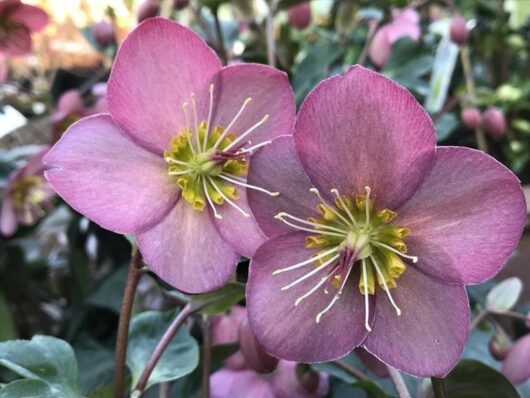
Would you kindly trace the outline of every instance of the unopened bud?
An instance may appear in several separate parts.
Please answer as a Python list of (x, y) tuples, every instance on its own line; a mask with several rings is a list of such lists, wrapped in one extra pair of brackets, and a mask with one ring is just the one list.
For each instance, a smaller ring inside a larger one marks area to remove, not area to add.
[(489, 340), (488, 346), (490, 353), (493, 357), (499, 361), (503, 361), (507, 356), (511, 345), (508, 339), (503, 335), (496, 334)]
[(483, 114), (483, 125), (485, 130), (491, 135), (495, 137), (502, 137), (506, 132), (507, 126), (505, 117), (503, 111), (498, 108), (494, 107), (489, 107)]
[(188, 6), (189, 2), (189, 0), (173, 0), (173, 7), (178, 10), (180, 10)]
[(453, 42), (459, 45), (463, 44), (467, 41), (469, 34), (468, 28), (467, 27), (465, 18), (460, 15), (455, 15), (452, 19), (450, 27), (450, 37)]
[(288, 9), (288, 23), (293, 27), (299, 29), (303, 29), (307, 27), (311, 22), (311, 8), (310, 3), (311, 2), (307, 1), (293, 6)]
[(138, 10), (137, 19), (139, 23), (149, 18), (158, 16), (160, 13), (160, 3), (156, 0), (145, 0), (140, 6)]
[(106, 21), (102, 21), (91, 26), (91, 32), (97, 44), (102, 48), (106, 48), (115, 42), (115, 33), (114, 26), (110, 23)]
[(461, 119), (465, 126), (466, 125), (469, 129), (473, 130), (480, 126), (482, 116), (478, 108), (474, 107), (470, 107), (472, 108), (464, 108), (461, 113)]
[(259, 373), (270, 373), (275, 369), (278, 363), (278, 359), (270, 356), (260, 346), (250, 329), (247, 316), (242, 318), (239, 330), (239, 335), (240, 349), (249, 367)]

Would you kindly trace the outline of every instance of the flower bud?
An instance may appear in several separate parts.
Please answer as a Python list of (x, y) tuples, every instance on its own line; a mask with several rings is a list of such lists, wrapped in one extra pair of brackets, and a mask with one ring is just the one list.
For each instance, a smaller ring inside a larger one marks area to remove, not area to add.
[(138, 10), (137, 17), (138, 23), (139, 23), (149, 18), (158, 16), (160, 13), (160, 5), (158, 0), (145, 0), (140, 6)]
[(114, 27), (111, 23), (104, 21), (95, 24), (91, 26), (91, 32), (96, 42), (100, 47), (104, 49), (106, 48), (115, 42), (115, 32)]
[(513, 384), (519, 384), (523, 383), (530, 378), (530, 366), (528, 366), (530, 359), (530, 333), (517, 340), (509, 351), (507, 356), (502, 366), (501, 371)]
[(189, 2), (189, 0), (173, 0), (173, 6), (176, 10), (180, 10), (188, 6)]
[(270, 373), (275, 369), (278, 363), (278, 359), (270, 356), (263, 350), (252, 333), (250, 329), (247, 316), (244, 316), (241, 321), (239, 332), (240, 349), (249, 367), (259, 373)]
[(312, 369), (309, 365), (305, 364), (297, 364), (296, 368), (296, 372), (299, 382), (302, 387), (308, 394), (312, 394), (316, 393), (319, 387), (320, 383), (320, 377), (319, 373)]
[(469, 32), (466, 25), (466, 20), (460, 15), (455, 15), (452, 19), (450, 27), (450, 36), (452, 41), (457, 44), (460, 45), (464, 44), (468, 38)]
[(494, 107), (489, 107), (483, 114), (483, 124), (484, 128), (491, 136), (496, 137), (502, 137), (506, 132), (507, 126), (505, 117), (503, 111), (498, 108)]
[(311, 9), (310, 2), (307, 1), (293, 6), (288, 9), (288, 23), (293, 27), (299, 29), (303, 29), (310, 25), (311, 19)]
[(482, 116), (478, 108), (474, 107), (470, 107), (472, 108), (464, 108), (461, 113), (460, 116), (463, 123), (467, 127), (472, 130), (476, 129), (480, 125)]
[(489, 340), (488, 346), (490, 353), (493, 357), (499, 361), (504, 360), (507, 356), (511, 345), (506, 336), (496, 334)]

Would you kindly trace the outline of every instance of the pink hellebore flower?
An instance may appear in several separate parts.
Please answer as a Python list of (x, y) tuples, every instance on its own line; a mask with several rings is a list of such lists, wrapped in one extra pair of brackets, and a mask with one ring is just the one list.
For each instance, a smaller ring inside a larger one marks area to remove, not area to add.
[(393, 21), (384, 25), (377, 30), (369, 46), (369, 55), (371, 60), (377, 67), (382, 68), (387, 62), (391, 54), (392, 45), (401, 38), (408, 37), (415, 41), (419, 40), (421, 34), (421, 30), (419, 24), (420, 17), (416, 10), (410, 9), (398, 10), (396, 9), (392, 11)]
[(135, 234), (138, 245), (146, 261), (158, 276), (178, 289), (191, 293), (199, 293), (215, 289), (226, 283), (235, 270), (239, 255), (251, 256), (264, 237), (250, 214), (246, 199), (246, 178), (248, 161), (254, 150), (269, 143), (276, 136), (290, 133), (294, 120), (294, 97), (285, 74), (266, 65), (246, 64), (222, 67), (218, 58), (199, 36), (182, 26), (162, 18), (152, 18), (139, 25), (125, 40), (117, 54), (108, 84), (107, 100), (110, 113), (85, 118), (71, 126), (46, 157), (47, 177), (56, 191), (75, 209), (103, 227), (118, 233)]
[(41, 30), (48, 24), (48, 16), (45, 11), (41, 8), (21, 3), (20, 0), (0, 0), (0, 52), (10, 56), (24, 55), (30, 52), (32, 47), (31, 34)]
[(355, 65), (342, 76), (334, 76), (319, 84), (308, 96), (299, 110), (292, 137), (279, 138), (253, 156), (248, 182), (282, 193), (272, 200), (249, 191), (249, 203), (259, 225), (270, 239), (257, 250), (251, 261), (247, 297), (250, 326), (264, 350), (275, 357), (298, 362), (318, 362), (336, 359), (361, 346), (385, 363), (416, 376), (442, 376), (448, 373), (460, 358), (469, 330), (469, 303), (464, 285), (480, 283), (492, 278), (503, 266), (520, 238), (526, 219), (526, 207), (519, 181), (508, 169), (491, 157), (477, 150), (459, 147), (435, 147), (436, 137), (431, 118), (407, 90), (377, 73)]
[(7, 236), (13, 235), (19, 225), (29, 226), (35, 224), (45, 211), (51, 208), (54, 192), (48, 183), (44, 178), (44, 167), (42, 160), (49, 148), (45, 148), (29, 159), (25, 166), (15, 171), (9, 176), (7, 184), (3, 194), (0, 217), (0, 230), (2, 235)]
[(530, 378), (530, 334), (528, 334), (518, 339), (510, 349), (507, 356), (502, 365), (502, 372), (513, 384), (521, 384)]

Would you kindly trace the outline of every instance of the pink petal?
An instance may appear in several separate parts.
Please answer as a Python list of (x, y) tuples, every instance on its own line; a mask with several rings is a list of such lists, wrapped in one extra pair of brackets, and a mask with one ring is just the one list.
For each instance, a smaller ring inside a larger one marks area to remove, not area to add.
[(418, 377), (441, 377), (447, 374), (457, 363), (461, 356), (469, 331), (469, 305), (465, 288), (460, 285), (448, 285), (424, 274), (409, 266), (405, 272), (397, 281), (397, 288), (391, 290), (391, 294), (403, 313), (399, 317), (384, 292), (379, 289), (376, 294), (375, 321), (371, 331), (363, 344), (364, 348), (384, 362), (396, 368)]
[(1, 234), (8, 237), (14, 234), (17, 228), (17, 219), (15, 211), (13, 201), (6, 191), (2, 200), (0, 214), (0, 230)]
[(227, 282), (235, 271), (237, 264), (238, 256), (218, 233), (208, 212), (194, 210), (189, 203), (180, 199), (174, 207), (161, 222), (150, 229), (137, 235), (137, 243), (147, 263), (160, 278), (179, 290), (189, 293), (202, 293), (219, 288)]
[(22, 175), (25, 176), (38, 175), (42, 175), (45, 168), (43, 161), (43, 159), (49, 150), (51, 148), (47, 145), (39, 147), (41, 148), (39, 151), (29, 158), (26, 164), (22, 170)]
[(336, 187), (342, 194), (352, 195), (364, 193), (366, 185), (370, 187), (377, 207), (395, 209), (413, 195), (432, 166), (435, 150), (435, 134), (432, 122), (428, 115), (407, 90), (381, 75), (358, 66), (349, 69), (344, 76), (335, 76), (319, 84), (308, 96), (300, 108), (293, 136), (298, 154), (311, 181), (324, 192)]
[(380, 68), (381, 68), (387, 63), (391, 53), (391, 44), (389, 38), (389, 30), (388, 26), (383, 26), (377, 30), (372, 39), (369, 46), (368, 54), (373, 64)]
[(274, 192), (281, 192), (276, 198), (254, 190), (248, 190), (248, 201), (254, 216), (260, 227), (268, 237), (274, 237), (294, 230), (273, 217), (281, 212), (286, 212), (294, 216), (305, 218), (314, 214), (319, 201), (316, 195), (308, 191), (313, 186), (304, 171), (294, 147), (293, 139), (289, 136), (276, 138), (271, 144), (261, 149), (252, 157), (248, 177), (249, 183)]
[(167, 167), (163, 159), (143, 149), (130, 140), (112, 120), (109, 115), (97, 115), (83, 119), (71, 126), (45, 157), (44, 162), (49, 169), (45, 174), (52, 186), (67, 203), (79, 212), (105, 228), (118, 233), (133, 233), (152, 226), (162, 218), (175, 203), (178, 193), (177, 186), (167, 174)]
[[(228, 313), (223, 315), (215, 316), (212, 322), (212, 338), (214, 344), (226, 344), (238, 342), (239, 329), (242, 318), (246, 316), (246, 308), (237, 305), (232, 307), (231, 307)], [(224, 363), (228, 368), (236, 370), (245, 368), (246, 366), (245, 360), (240, 350), (239, 350), (224, 360)]]
[(410, 228), (413, 234), (406, 238), (410, 254), (420, 257), (417, 267), (421, 270), (447, 282), (468, 284), (482, 282), (490, 279), (501, 269), (518, 242), (526, 222), (526, 206), (523, 193), (518, 180), (511, 171), (491, 157), (481, 152), (467, 148), (438, 148), (433, 169), (415, 195), (399, 211), (395, 223)]
[(121, 46), (113, 67), (108, 86), (108, 100), (110, 112), (117, 123), (122, 127), (124, 131), (147, 148), (160, 152), (168, 148), (171, 138), (180, 132), (185, 123), (182, 106), (185, 101), (191, 104), (190, 93), (196, 93), (199, 104), (208, 99), (208, 86), (214, 74), (220, 67), (220, 62), (216, 55), (197, 34), (178, 24), (163, 18), (151, 18), (139, 25), (126, 39)]
[(279, 398), (274, 392), (269, 382), (265, 377), (250, 370), (237, 371), (226, 369), (222, 369), (210, 375), (210, 380), (211, 398), (246, 398), (250, 397), (255, 398)]
[(530, 378), (530, 334), (527, 334), (516, 341), (514, 345), (510, 349), (508, 355), (502, 365), (502, 372), (513, 384), (521, 384)]
[(16, 29), (11, 30), (8, 36), (4, 41), (0, 42), (0, 52), (5, 54), (9, 56), (18, 56), (25, 55), (31, 52), (32, 46), (32, 42), (29, 30), (24, 26), (17, 26)]
[(329, 311), (323, 315), (319, 323), (315, 321), (317, 314), (326, 308), (337, 290), (330, 288), (330, 294), (325, 295), (323, 287), (295, 306), (296, 299), (308, 292), (320, 281), (324, 274), (320, 273), (311, 277), (289, 289), (282, 291), (281, 289), (315, 268), (310, 264), (304, 267), (274, 275), (273, 271), (301, 262), (310, 258), (316, 251), (305, 248), (305, 235), (300, 233), (291, 233), (271, 239), (258, 249), (251, 261), (249, 280), (247, 286), (247, 307), (250, 327), (265, 351), (278, 358), (299, 362), (319, 362), (328, 361), (344, 356), (363, 341), (367, 333), (364, 324), (364, 305), (363, 297), (355, 284), (348, 285), (341, 297)]
[(24, 4), (20, 4), (22, 5), (18, 7), (8, 16), (10, 20), (18, 22), (24, 25), (28, 28), (30, 32), (35, 32), (43, 29), (49, 22), (49, 18), (46, 12), (42, 8)]
[(273, 373), (271, 381), (277, 397), (300, 398), (315, 398), (327, 396), (329, 389), (329, 382), (327, 374), (321, 372), (317, 373), (319, 377), (318, 385), (316, 391), (310, 392), (306, 391), (303, 385), (298, 379), (296, 372), (297, 363), (280, 360), (278, 364), (277, 370)]

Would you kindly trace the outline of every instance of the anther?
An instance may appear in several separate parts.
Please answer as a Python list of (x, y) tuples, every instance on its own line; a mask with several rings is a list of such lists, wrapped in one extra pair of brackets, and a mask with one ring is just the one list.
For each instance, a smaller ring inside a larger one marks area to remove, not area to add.
[(208, 177), (208, 181), (213, 187), (223, 198), (229, 204), (242, 214), (244, 217), (248, 218), (251, 216), (247, 212), (240, 207), (223, 193), (222, 191), (213, 180), (212, 178)]
[(384, 289), (391, 303), (395, 309), (398, 316), (402, 315), (401, 314), (401, 310), (400, 309), (394, 301), (386, 282), (383, 274), (378, 265), (377, 261), (376, 261), (374, 256), (370, 256), (370, 258), (375, 268), (379, 278), (381, 278), (382, 284), (383, 282)]

